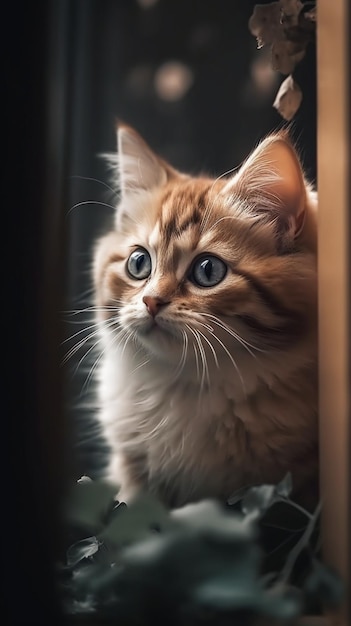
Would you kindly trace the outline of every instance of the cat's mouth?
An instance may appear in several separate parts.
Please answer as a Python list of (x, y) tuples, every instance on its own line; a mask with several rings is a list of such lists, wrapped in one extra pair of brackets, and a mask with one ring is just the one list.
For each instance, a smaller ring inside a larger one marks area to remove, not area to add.
[(156, 318), (158, 317), (147, 320), (146, 322), (139, 326), (138, 331), (141, 337), (155, 338), (160, 337), (160, 338), (165, 337), (170, 338), (179, 339), (180, 332), (175, 324), (162, 318)]
[(148, 324), (146, 329), (146, 333), (148, 334), (163, 333), (169, 334), (170, 332), (170, 324), (163, 321), (162, 320), (152, 319)]
[(144, 330), (145, 334), (154, 334), (158, 332), (162, 332), (163, 330), (159, 323), (158, 324), (157, 320), (154, 319), (149, 321)]

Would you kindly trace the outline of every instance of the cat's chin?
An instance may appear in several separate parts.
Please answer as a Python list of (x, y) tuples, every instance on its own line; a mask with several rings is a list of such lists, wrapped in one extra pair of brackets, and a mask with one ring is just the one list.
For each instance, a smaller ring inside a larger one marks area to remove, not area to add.
[(182, 350), (183, 344), (182, 334), (176, 326), (172, 324), (163, 322), (151, 321), (137, 328), (136, 335), (137, 340), (149, 351), (165, 360), (169, 360), (172, 354)]

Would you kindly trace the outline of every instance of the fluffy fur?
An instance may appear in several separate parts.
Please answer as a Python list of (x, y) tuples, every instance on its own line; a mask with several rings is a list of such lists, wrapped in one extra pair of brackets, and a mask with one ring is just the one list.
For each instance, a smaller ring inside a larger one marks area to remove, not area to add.
[[(103, 345), (99, 376), (100, 420), (112, 452), (107, 477), (120, 486), (119, 498), (128, 501), (141, 489), (151, 491), (172, 507), (205, 497), (226, 498), (241, 486), (278, 481), (291, 470), (297, 498), (317, 474), (316, 271), (316, 196), (306, 181), (296, 153), (285, 131), (267, 137), (234, 175), (216, 178), (185, 176), (157, 157), (133, 129), (121, 125), (118, 130), (118, 158), (116, 162), (120, 193), (115, 228), (97, 243), (94, 259), (94, 277), (97, 313)], [(227, 268), (224, 278), (211, 288), (196, 284), (191, 273), (196, 260), (210, 254), (222, 260)], [(140, 246), (151, 255), (152, 273), (145, 279), (135, 279), (127, 272), (128, 257)]]

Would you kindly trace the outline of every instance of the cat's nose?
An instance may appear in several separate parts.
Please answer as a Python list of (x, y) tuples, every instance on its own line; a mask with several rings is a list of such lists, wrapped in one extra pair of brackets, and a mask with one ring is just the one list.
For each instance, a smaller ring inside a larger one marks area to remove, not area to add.
[(153, 317), (155, 317), (159, 312), (161, 308), (169, 303), (170, 302), (166, 301), (159, 297), (148, 296), (144, 296), (143, 298), (143, 302), (145, 303), (148, 313)]

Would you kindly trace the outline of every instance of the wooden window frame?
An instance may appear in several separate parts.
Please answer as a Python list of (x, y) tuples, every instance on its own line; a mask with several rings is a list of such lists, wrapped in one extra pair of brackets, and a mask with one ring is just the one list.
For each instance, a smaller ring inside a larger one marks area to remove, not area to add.
[(320, 432), (320, 479), (323, 502), (322, 519), (322, 533), (325, 562), (333, 567), (341, 576), (345, 584), (345, 601), (340, 611), (319, 622), (307, 619), (303, 622), (306, 626), (321, 623), (349, 626), (351, 620), (350, 605), (350, 530), (351, 526), (350, 505), (350, 459), (351, 455), (350, 436), (350, 315), (351, 311), (350, 302), (350, 210), (351, 206), (350, 163), (350, 123), (351, 117), (350, 82), (350, 3), (346, 0), (317, 0), (318, 13), (317, 30), (317, 93), (318, 183), (319, 205), (318, 245), (319, 335), (319, 410)]

